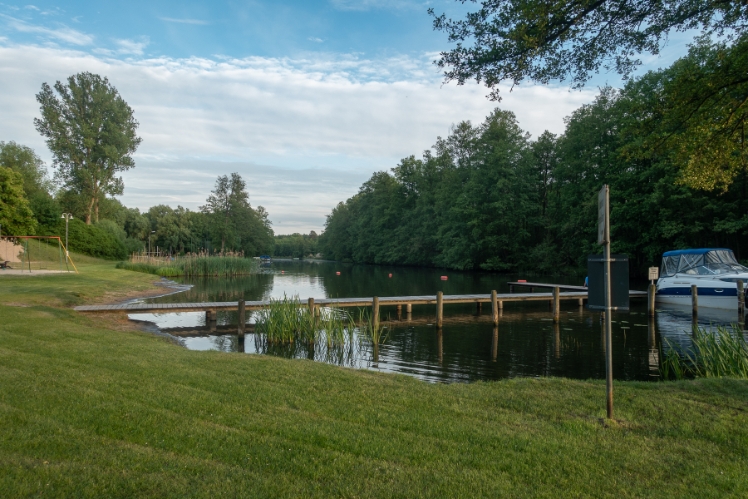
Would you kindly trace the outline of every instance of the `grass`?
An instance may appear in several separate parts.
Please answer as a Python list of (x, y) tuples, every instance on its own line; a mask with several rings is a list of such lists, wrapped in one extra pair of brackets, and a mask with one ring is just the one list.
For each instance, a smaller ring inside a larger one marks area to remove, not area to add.
[(184, 276), (189, 277), (211, 276), (216, 277), (230, 277), (255, 273), (258, 269), (258, 263), (253, 259), (230, 256), (199, 256), (195, 257), (178, 258), (172, 261), (161, 261), (157, 263), (131, 262), (119, 262), (116, 267), (122, 269), (168, 277)]
[(551, 378), (450, 385), (425, 383), (407, 376), (351, 370), (316, 362), (239, 354), (189, 351), (145, 333), (114, 330), (114, 321), (75, 313), (66, 306), (91, 300), (107, 288), (110, 298), (126, 296), (132, 287), (141, 289), (154, 278), (113, 268), (112, 264), (82, 264), (79, 276), (0, 277), (0, 488), (3, 497), (428, 497), (745, 497), (748, 493), (748, 381), (716, 378), (656, 383), (615, 383), (616, 421), (604, 421), (605, 382)]
[(673, 378), (680, 379), (687, 377), (733, 377), (748, 379), (748, 343), (742, 333), (742, 328), (735, 326), (730, 328), (719, 326), (714, 330), (707, 331), (703, 328), (694, 328), (692, 339), (692, 348), (681, 352), (666, 340), (664, 359), (662, 366), (663, 376), (667, 379)]

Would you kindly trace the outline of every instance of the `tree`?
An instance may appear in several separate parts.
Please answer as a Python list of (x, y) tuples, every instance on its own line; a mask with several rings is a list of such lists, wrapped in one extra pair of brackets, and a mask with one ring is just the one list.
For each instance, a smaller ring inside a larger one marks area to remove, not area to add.
[(21, 174), (23, 178), (23, 186), (26, 196), (30, 198), (40, 193), (49, 194), (54, 191), (54, 186), (48, 177), (46, 168), (43, 162), (31, 148), (16, 143), (12, 141), (8, 142), (4, 142), (0, 141), (0, 166), (9, 168)]
[(442, 53), (436, 64), (441, 68), (448, 68), (444, 74), (448, 81), (454, 80), (461, 84), (473, 78), (492, 89), (491, 98), (499, 99), (498, 84), (506, 80), (514, 86), (527, 79), (545, 84), (553, 80), (570, 79), (573, 87), (580, 87), (600, 68), (613, 69), (627, 77), (639, 63), (638, 54), (645, 52), (657, 55), (671, 30), (684, 31), (700, 28), (708, 34), (734, 36), (744, 32), (748, 22), (748, 6), (744, 0), (555, 0), (481, 0), (481, 8), (458, 20), (447, 19), (444, 14), (437, 16), (431, 8), (434, 29), (446, 32), (450, 42), (458, 42), (454, 49)]
[(4, 235), (32, 235), (37, 227), (23, 189), (23, 178), (21, 174), (6, 167), (0, 166), (0, 223)]
[(44, 137), (54, 157), (53, 167), (57, 170), (57, 175), (66, 187), (84, 196), (87, 202), (85, 218), (89, 225), (93, 216), (97, 222), (99, 202), (102, 196), (122, 194), (124, 187), (122, 179), (118, 174), (135, 166), (132, 157), (142, 139), (135, 134), (139, 123), (134, 119), (132, 110), (106, 78), (85, 72), (68, 77), (67, 86), (58, 81), (54, 84), (54, 91), (46, 82), (42, 86), (42, 90), (36, 97), (41, 106), (42, 117), (34, 119), (35, 127)]

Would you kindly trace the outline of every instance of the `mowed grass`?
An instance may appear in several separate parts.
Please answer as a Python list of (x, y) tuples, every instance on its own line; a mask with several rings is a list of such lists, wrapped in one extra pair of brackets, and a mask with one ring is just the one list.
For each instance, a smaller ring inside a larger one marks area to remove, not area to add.
[[(656, 383), (615, 383), (616, 421), (604, 421), (605, 382), (556, 379), (519, 379), (486, 383), (435, 385), (404, 376), (351, 370), (309, 361), (216, 352), (192, 352), (145, 333), (110, 330), (100, 317), (78, 314), (60, 305), (93, 296), (102, 285), (112, 296), (130, 290), (129, 277), (139, 287), (154, 277), (114, 269), (112, 264), (83, 265), (78, 283), (64, 276), (0, 278), (0, 497), (696, 497), (746, 497), (748, 487), (748, 382), (728, 378)], [(45, 300), (46, 293), (63, 292), (67, 286), (75, 287), (77, 295)]]

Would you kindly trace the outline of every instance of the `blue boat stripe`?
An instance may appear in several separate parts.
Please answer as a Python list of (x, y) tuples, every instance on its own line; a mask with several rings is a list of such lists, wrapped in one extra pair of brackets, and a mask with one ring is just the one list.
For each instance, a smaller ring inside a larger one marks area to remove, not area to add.
[[(698, 287), (697, 291), (699, 296), (733, 296), (737, 297), (737, 288), (716, 288)], [(657, 290), (657, 295), (686, 296), (691, 296), (691, 287), (671, 287), (669, 288), (662, 288)]]

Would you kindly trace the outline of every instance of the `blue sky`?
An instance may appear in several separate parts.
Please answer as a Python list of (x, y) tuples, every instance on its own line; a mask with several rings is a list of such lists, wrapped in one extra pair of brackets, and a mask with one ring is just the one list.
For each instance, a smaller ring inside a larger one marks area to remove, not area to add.
[[(251, 203), (266, 206), (277, 233), (320, 231), (331, 208), (354, 193), (374, 171), (391, 169), (405, 155), (419, 155), (460, 120), (478, 123), (498, 104), (485, 100), (486, 89), (476, 85), (445, 85), (432, 63), (439, 51), (450, 48), (443, 33), (433, 32), (427, 8), (457, 16), (471, 7), (449, 0), (320, 0), (314, 1), (180, 2), (0, 2), (0, 139), (30, 145), (49, 164), (52, 158), (32, 124), (39, 112), (34, 97), (43, 82), (53, 83), (80, 71), (89, 71), (107, 76), (134, 110), (143, 142), (136, 155), (136, 168), (125, 174), (124, 204), (142, 209), (162, 203), (195, 209), (205, 201), (216, 176), (238, 171), (248, 182)], [(572, 91), (563, 83), (547, 86), (524, 85), (505, 95), (499, 107), (513, 111), (524, 129), (536, 136), (546, 129), (561, 134), (565, 115), (594, 98), (600, 84), (621, 84), (616, 74), (597, 75), (583, 91)], [(675, 36), (660, 57), (644, 57), (645, 69), (665, 66), (684, 52), (690, 34)]]

